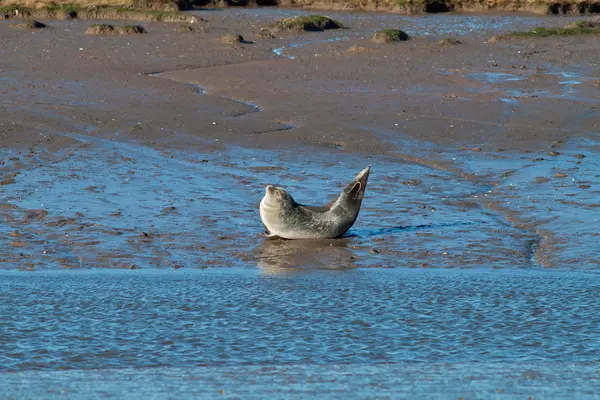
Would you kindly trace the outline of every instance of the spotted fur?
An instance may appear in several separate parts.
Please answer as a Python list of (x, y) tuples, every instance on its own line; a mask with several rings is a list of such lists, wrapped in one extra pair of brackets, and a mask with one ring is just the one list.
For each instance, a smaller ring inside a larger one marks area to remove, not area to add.
[(322, 207), (309, 206), (297, 203), (289, 193), (284, 188), (268, 185), (260, 205), (260, 214), (262, 222), (269, 236), (290, 239), (312, 239), (335, 238), (343, 236), (352, 226), (358, 216), (362, 203), (370, 170), (370, 165), (358, 174), (352, 182), (345, 187), (337, 198), (331, 203)]

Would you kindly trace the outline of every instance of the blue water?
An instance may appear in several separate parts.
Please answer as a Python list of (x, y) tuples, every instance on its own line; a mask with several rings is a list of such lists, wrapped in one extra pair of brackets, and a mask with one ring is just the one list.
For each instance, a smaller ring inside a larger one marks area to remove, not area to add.
[[(58, 162), (41, 164), (34, 169), (23, 171), (0, 199), (16, 208), (0, 209), (4, 224), (0, 226), (0, 254), (5, 269), (29, 267), (37, 269), (106, 267), (119, 268), (135, 266), (141, 268), (224, 266), (256, 266), (267, 269), (295, 268), (398, 267), (424, 266), (439, 267), (531, 267), (531, 243), (535, 238), (506, 224), (495, 215), (481, 208), (465, 207), (463, 202), (475, 194), (489, 190), (488, 186), (457, 179), (448, 173), (383, 157), (360, 158), (315, 151), (309, 153), (255, 151), (232, 147), (228, 152), (199, 154), (156, 150), (131, 143), (96, 138), (81, 134), (63, 134), (88, 146), (85, 152), (78, 152)], [(282, 184), (302, 203), (327, 204), (341, 187), (368, 163), (375, 165), (360, 216), (347, 239), (339, 241), (266, 241), (258, 214), (258, 206), (266, 184)], [(44, 220), (28, 220), (27, 215), (30, 209), (49, 210)], [(411, 185), (406, 182), (417, 178), (421, 184)], [(22, 244), (17, 251), (12, 247), (16, 241)]]
[[(355, 156), (259, 152), (234, 148), (222, 153), (193, 154), (149, 149), (135, 144), (89, 137), (85, 131), (67, 135), (87, 150), (26, 170), (2, 194), (0, 256), (4, 270), (0, 271), (0, 398), (262, 398), (266, 397), (339, 398), (600, 398), (600, 278), (597, 267), (597, 144), (588, 143), (560, 150), (563, 157), (542, 165), (510, 155), (499, 161), (482, 152), (469, 156), (444, 152), (471, 173), (514, 168), (496, 187), (462, 178), (457, 173), (382, 157), (358, 160)], [(315, 243), (273, 242), (264, 240), (256, 209), (266, 183), (282, 183), (299, 199), (323, 203), (368, 162), (375, 165), (361, 217), (347, 239)], [(356, 25), (379, 21), (369, 29), (400, 25), (413, 35), (476, 35), (486, 31), (532, 27), (545, 20), (535, 17), (426, 16), (417, 18), (385, 14), (351, 14)], [(559, 237), (540, 251), (545, 233), (517, 229), (478, 199), (489, 197), (515, 205), (521, 216), (553, 217), (540, 225)], [(515, 85), (497, 96), (525, 96), (514, 73), (467, 73), (468, 78), (490, 85)], [(564, 73), (555, 93), (535, 92), (536, 96), (573, 96), (581, 82), (594, 78)], [(411, 148), (404, 136), (379, 134), (414, 156), (429, 149), (422, 142)], [(279, 53), (291, 57), (301, 47), (315, 42), (307, 41), (276, 48)], [(555, 169), (568, 172), (569, 179), (539, 183), (537, 177), (553, 177)], [(29, 209), (48, 209), (47, 219), (28, 220)], [(342, 31), (322, 41), (352, 38), (352, 34)], [(542, 261), (553, 258), (556, 268), (541, 270)], [(263, 110), (259, 105), (244, 101), (249, 113)], [(245, 11), (272, 19), (278, 12)], [(137, 269), (131, 270), (100, 270), (95, 266)], [(518, 106), (519, 98), (498, 97)], [(565, 19), (554, 19), (551, 25), (567, 23)], [(584, 151), (584, 162), (573, 156)], [(283, 9), (282, 17), (297, 12)]]
[[(284, 390), (291, 394), (307, 393), (321, 387), (335, 393), (337, 382), (347, 382), (350, 387), (378, 375), (377, 384), (361, 386), (359, 394), (403, 393), (410, 381), (431, 378), (418, 389), (432, 395), (449, 385), (456, 391), (511, 388), (519, 393), (536, 379), (555, 394), (580, 377), (587, 377), (580, 387), (569, 387), (581, 393), (598, 387), (597, 364), (600, 360), (600, 343), (597, 339), (600, 325), (600, 275), (596, 273), (553, 270), (438, 270), (374, 269), (285, 273), (236, 268), (226, 269), (151, 271), (86, 270), (22, 273), (0, 272), (0, 315), (4, 315), (0, 331), (0, 390), (15, 396), (23, 389), (34, 398), (59, 396), (46, 391), (61, 388), (71, 395), (136, 386), (138, 391), (165, 395), (165, 388), (177, 381), (175, 392), (191, 394), (194, 388), (204, 394), (224, 389), (249, 395), (251, 390)], [(22, 380), (33, 384), (25, 388), (18, 383)], [(206, 385), (210, 380), (226, 386)], [(154, 375), (160, 384), (148, 382)]]
[(597, 364), (591, 363), (502, 363), (438, 364), (410, 363), (366, 365), (313, 365), (216, 367), (117, 369), (54, 371), (28, 371), (3, 375), (6, 397), (23, 399), (46, 398), (74, 399), (95, 397), (124, 399), (239, 398), (272, 398), (367, 399), (412, 398), (445, 400), (449, 398), (478, 399), (482, 398), (505, 399), (541, 398), (548, 399), (599, 399), (600, 381)]
[(582, 19), (582, 17), (550, 16), (542, 16), (524, 13), (515, 13), (511, 15), (441, 13), (437, 14), (407, 15), (385, 12), (367, 12), (323, 11), (288, 8), (277, 8), (264, 7), (262, 8), (226, 8), (214, 10), (197, 10), (193, 12), (208, 19), (243, 15), (254, 21), (266, 23), (271, 23), (279, 19), (312, 14), (326, 15), (342, 22), (350, 30), (335, 30), (340, 34), (352, 34), (351, 30), (365, 29), (373, 32), (383, 28), (399, 28), (405, 31), (410, 35), (426, 35), (437, 36), (441, 35), (476, 36), (484, 32), (493, 32), (497, 33), (518, 30), (529, 30), (538, 26), (555, 27), (561, 27), (569, 23)]
[(287, 274), (263, 274), (255, 270), (232, 270), (154, 272), (126, 271), (52, 272), (27, 274), (3, 272), (0, 276), (1, 293), (11, 293), (1, 300), (0, 314), (4, 316), (0, 336), (1, 371), (34, 369), (82, 369), (161, 366), (180, 367), (208, 365), (365, 364), (384, 362), (540, 362), (554, 360), (565, 362), (600, 362), (600, 343), (597, 339), (600, 325), (600, 277), (597, 273), (529, 271), (360, 270)]

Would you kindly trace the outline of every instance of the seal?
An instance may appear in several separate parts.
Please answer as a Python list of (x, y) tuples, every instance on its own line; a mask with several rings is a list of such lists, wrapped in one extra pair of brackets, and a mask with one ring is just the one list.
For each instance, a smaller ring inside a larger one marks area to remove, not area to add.
[(338, 238), (344, 235), (351, 227), (357, 219), (362, 203), (371, 167), (370, 164), (358, 174), (351, 183), (346, 186), (334, 201), (322, 207), (309, 206), (297, 203), (285, 189), (271, 185), (266, 186), (265, 195), (260, 204), (260, 216), (268, 237), (277, 237), (285, 239), (319, 239)]

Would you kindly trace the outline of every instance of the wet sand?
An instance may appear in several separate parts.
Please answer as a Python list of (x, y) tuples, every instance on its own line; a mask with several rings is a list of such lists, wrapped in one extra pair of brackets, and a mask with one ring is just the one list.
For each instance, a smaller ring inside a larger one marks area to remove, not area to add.
[[(0, 132), (2, 185), (0, 257), (2, 269), (114, 267), (125, 268), (235, 266), (315, 267), (523, 267), (596, 268), (600, 259), (597, 232), (599, 95), (596, 38), (553, 38), (488, 42), (494, 34), (537, 26), (562, 26), (575, 18), (490, 15), (453, 15), (410, 17), (377, 13), (334, 13), (349, 29), (316, 33), (284, 33), (273, 39), (259, 37), (260, 27), (280, 17), (303, 12), (281, 9), (198, 11), (205, 21), (195, 25), (195, 32), (178, 33), (179, 24), (146, 24), (149, 34), (130, 37), (100, 37), (83, 35), (91, 21), (50, 22), (51, 29), (33, 32), (16, 30), (1, 22)], [(298, 200), (311, 203), (327, 202), (365, 164), (374, 164), (363, 212), (347, 239), (329, 242), (272, 242), (264, 240), (257, 210), (266, 183), (286, 184)], [(400, 25), (414, 40), (394, 45), (375, 45), (368, 40), (376, 29)], [(221, 35), (241, 32), (249, 43), (233, 46), (220, 43)], [(457, 36), (464, 44), (440, 47), (438, 39)]]
[[(12, 29), (7, 21), (0, 21), (0, 289), (0, 393), (17, 398), (123, 397), (124, 391), (149, 398), (211, 396), (242, 398), (311, 396), (448, 398), (503, 397), (594, 397), (598, 392), (597, 361), (600, 165), (600, 95), (597, 38), (580, 37), (487, 42), (495, 34), (539, 26), (562, 26), (576, 19), (524, 15), (432, 15), (411, 17), (378, 13), (332, 13), (351, 29), (313, 33), (288, 33), (267, 40), (258, 35), (263, 24), (304, 12), (282, 8), (198, 11), (205, 20), (183, 34), (177, 24), (146, 24), (148, 35), (113, 37), (85, 36), (85, 29), (95, 21), (48, 21), (51, 28), (35, 32)], [(300, 203), (325, 204), (367, 163), (374, 165), (360, 217), (347, 236), (338, 240), (312, 241), (265, 240), (257, 209), (267, 183), (284, 185)], [(377, 29), (403, 27), (414, 39), (394, 45), (374, 45), (369, 39)], [(241, 33), (249, 43), (232, 46), (220, 42), (225, 33)], [(457, 36), (461, 45), (440, 47), (438, 40)]]

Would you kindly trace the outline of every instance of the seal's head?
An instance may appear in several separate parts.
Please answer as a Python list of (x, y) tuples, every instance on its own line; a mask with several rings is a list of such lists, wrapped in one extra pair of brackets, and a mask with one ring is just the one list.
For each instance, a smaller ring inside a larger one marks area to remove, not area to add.
[(291, 196), (285, 189), (271, 185), (267, 185), (264, 196), (260, 205), (260, 215), (267, 234), (277, 235), (285, 231), (287, 217), (286, 216), (290, 214), (294, 207), (295, 202)]
[(271, 185), (266, 185), (265, 195), (261, 203), (261, 205), (271, 209), (288, 209), (292, 207), (294, 202), (291, 196), (285, 189)]

